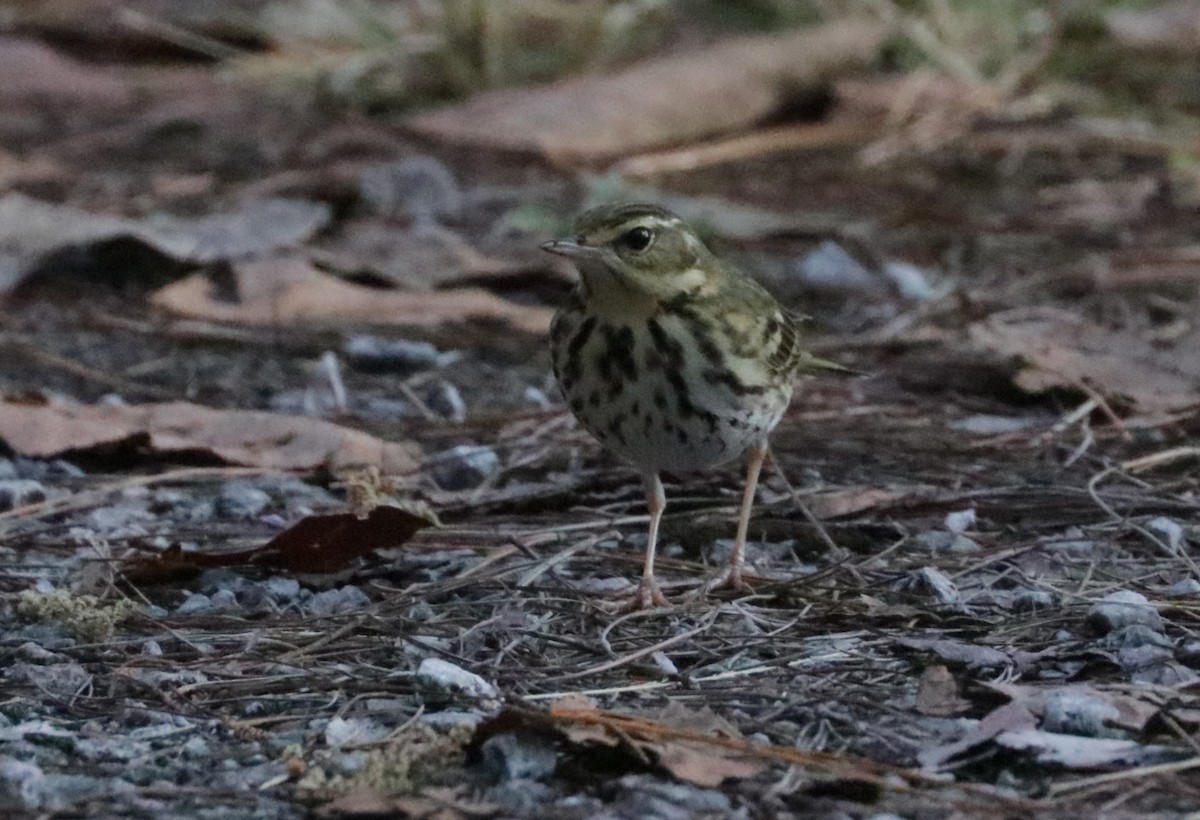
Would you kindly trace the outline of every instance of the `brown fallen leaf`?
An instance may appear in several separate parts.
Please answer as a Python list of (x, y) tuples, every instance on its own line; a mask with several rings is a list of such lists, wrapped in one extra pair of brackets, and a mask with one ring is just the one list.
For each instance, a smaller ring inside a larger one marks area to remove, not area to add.
[[(345, 226), (337, 238), (309, 252), (313, 259), (324, 268), (344, 274), (367, 274), (380, 278), (397, 287), (416, 290), (426, 290), (514, 277), (531, 271), (528, 266), (482, 254), (454, 232), (436, 225), (422, 225), (402, 230), (383, 220), (357, 220)], [(540, 269), (552, 274), (555, 269), (550, 264)]]
[(283, 199), (248, 200), (231, 209), (192, 218), (170, 217), (161, 214), (153, 218), (135, 219), (85, 211), (76, 208), (44, 202), (15, 192), (0, 197), (0, 253), (14, 257), (16, 272), (6, 290), (18, 284), (34, 287), (40, 274), (50, 280), (62, 274), (53, 265), (41, 270), (39, 263), (50, 253), (68, 248), (78, 249), (126, 239), (178, 263), (205, 263), (236, 259), (294, 246), (307, 239), (329, 221), (331, 210), (322, 203)]
[(1013, 665), (1013, 661), (1010, 655), (995, 648), (949, 639), (925, 638), (901, 638), (896, 641), (900, 646), (920, 652), (929, 652), (946, 662), (971, 668), (1002, 668)]
[(150, 297), (153, 304), (177, 314), (198, 319), (267, 326), (302, 322), (316, 326), (352, 322), (386, 325), (436, 325), (444, 322), (483, 319), (501, 320), (529, 333), (546, 334), (553, 311), (547, 308), (515, 304), (480, 288), (461, 288), (439, 291), (415, 291), (383, 290), (352, 284), (320, 271), (303, 258), (290, 256), (269, 258), (235, 264), (238, 300), (232, 301), (219, 295), (207, 275), (195, 274), (158, 291)]
[(75, 105), (86, 103), (91, 106), (118, 107), (126, 105), (132, 98), (131, 91), (115, 72), (110, 72), (100, 65), (79, 63), (34, 40), (2, 37), (0, 41), (0, 75), (6, 79), (0, 85), (0, 99), (7, 107), (20, 100), (36, 100), (39, 105)]
[(419, 450), (409, 443), (389, 442), (360, 431), (313, 418), (243, 410), (219, 410), (185, 402), (174, 402), (133, 405), (85, 405), (66, 399), (9, 400), (0, 400), (0, 440), (20, 455), (43, 458), (107, 447), (134, 445), (162, 455), (205, 453), (226, 463), (288, 470), (341, 469), (356, 466), (375, 466), (389, 475), (410, 472), (418, 468)]
[(1093, 258), (1088, 266), (1087, 277), (1091, 286), (1102, 290), (1137, 289), (1175, 285), (1193, 286), (1200, 282), (1200, 244), (1174, 247), (1144, 247), (1124, 249)]
[(575, 78), (539, 88), (495, 90), (481, 93), (461, 104), (411, 117), (407, 125), (420, 134), (453, 142), (540, 153), (559, 163), (594, 162), (737, 130), (759, 123), (802, 95), (820, 90), (835, 74), (873, 62), (890, 27), (872, 20), (843, 20), (787, 34), (744, 37), (676, 55), (645, 61), (613, 74)]
[(911, 491), (891, 490), (884, 488), (863, 486), (845, 488), (817, 495), (807, 500), (808, 509), (814, 517), (823, 520), (851, 515), (882, 507), (912, 495)]
[(1154, 415), (1200, 405), (1200, 357), (1187, 345), (1158, 348), (1134, 333), (1111, 330), (1069, 312), (1046, 306), (1003, 312), (971, 326), (969, 335), (977, 348), (1022, 360), (1026, 365), (1013, 380), (1022, 389), (1035, 393), (1054, 388), (1091, 389), (1107, 397), (1132, 403), (1140, 413)]
[(1170, 0), (1166, 2), (1150, 4), (1144, 8), (1114, 8), (1105, 14), (1105, 20), (1110, 34), (1117, 43), (1125, 47), (1134, 49), (1176, 53), (1193, 56), (1200, 47), (1200, 6), (1191, 0)]
[(310, 515), (262, 545), (243, 550), (219, 552), (182, 551), (177, 545), (150, 558), (136, 557), (127, 562), (126, 570), (132, 579), (170, 577), (182, 567), (222, 567), (254, 565), (300, 573), (331, 573), (376, 550), (401, 546), (420, 530), (437, 523), (432, 514), (418, 509), (381, 504), (363, 518), (350, 512)]
[(1040, 717), (1044, 715), (1048, 698), (1053, 695), (1061, 696), (1068, 695), (1107, 703), (1114, 710), (1106, 723), (1135, 733), (1145, 730), (1150, 721), (1167, 709), (1174, 713), (1167, 703), (1159, 700), (1156, 693), (1148, 691), (1137, 696), (1120, 692), (1098, 689), (1090, 685), (1044, 686), (984, 681), (982, 685), (1008, 697), (1014, 702), (1019, 702), (1034, 714)]
[(923, 715), (941, 717), (945, 717), (961, 714), (969, 708), (970, 704), (960, 695), (957, 681), (945, 666), (937, 665), (926, 668), (918, 681), (915, 703), (916, 711)]

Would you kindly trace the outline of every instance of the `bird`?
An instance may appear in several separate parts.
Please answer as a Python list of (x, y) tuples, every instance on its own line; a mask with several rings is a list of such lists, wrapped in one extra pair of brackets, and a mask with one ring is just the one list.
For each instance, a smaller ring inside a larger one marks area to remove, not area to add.
[(658, 531), (666, 503), (660, 472), (684, 473), (714, 468), (746, 455), (746, 471), (733, 548), (727, 564), (702, 587), (706, 592), (725, 587), (746, 590), (745, 547), (759, 475), (768, 453), (768, 438), (787, 410), (795, 388), (806, 374), (821, 370), (855, 372), (807, 353), (800, 345), (801, 326), (807, 317), (784, 308), (765, 288), (740, 269), (719, 259), (705, 246), (693, 228), (673, 212), (655, 204), (632, 202), (603, 205), (586, 211), (575, 220), (570, 236), (543, 243), (541, 249), (568, 258), (579, 272), (579, 283), (551, 321), (550, 345), (553, 370), (566, 403), (580, 424), (605, 447), (641, 472), (650, 520), (641, 580), (628, 607), (636, 609), (671, 606), (654, 575)]

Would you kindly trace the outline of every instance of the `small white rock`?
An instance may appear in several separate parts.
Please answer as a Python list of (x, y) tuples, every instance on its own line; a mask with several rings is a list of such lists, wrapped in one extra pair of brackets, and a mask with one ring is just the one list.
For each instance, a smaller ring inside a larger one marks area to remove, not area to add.
[(972, 529), (976, 522), (976, 512), (974, 508), (969, 508), (964, 510), (948, 513), (945, 518), (945, 525), (946, 529), (953, 533), (962, 533)]
[(438, 658), (425, 658), (418, 667), (417, 676), (439, 686), (458, 690), (471, 697), (480, 698), (495, 698), (498, 693), (494, 686), (478, 675)]
[(1184, 533), (1183, 528), (1176, 520), (1163, 516), (1159, 516), (1147, 522), (1146, 528), (1163, 536), (1166, 540), (1168, 545), (1173, 552), (1178, 552), (1182, 544)]

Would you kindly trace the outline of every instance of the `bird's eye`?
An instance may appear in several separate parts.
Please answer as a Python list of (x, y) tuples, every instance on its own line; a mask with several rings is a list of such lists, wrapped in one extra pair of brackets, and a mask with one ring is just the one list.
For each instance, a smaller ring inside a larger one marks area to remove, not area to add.
[(624, 233), (620, 238), (620, 242), (632, 251), (638, 252), (646, 250), (651, 244), (654, 238), (654, 234), (649, 228), (643, 227), (635, 227)]

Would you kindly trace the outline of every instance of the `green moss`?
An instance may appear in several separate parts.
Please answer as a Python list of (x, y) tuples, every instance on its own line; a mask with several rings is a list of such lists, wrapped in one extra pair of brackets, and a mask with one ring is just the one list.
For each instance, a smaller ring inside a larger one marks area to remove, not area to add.
[(415, 795), (430, 787), (448, 786), (460, 781), (465, 758), (465, 747), (473, 735), (474, 729), (466, 723), (443, 730), (419, 724), (410, 728), (383, 747), (370, 751), (361, 769), (350, 777), (330, 776), (319, 766), (313, 766), (297, 784), (298, 790), (309, 799), (323, 801), (363, 788), (394, 796)]
[(94, 595), (74, 595), (65, 590), (55, 590), (49, 593), (41, 593), (34, 590), (25, 590), (19, 594), (17, 610), (23, 616), (32, 620), (62, 622), (69, 632), (78, 640), (90, 643), (99, 643), (107, 640), (113, 635), (116, 625), (135, 610), (135, 606), (125, 598), (106, 603)]

